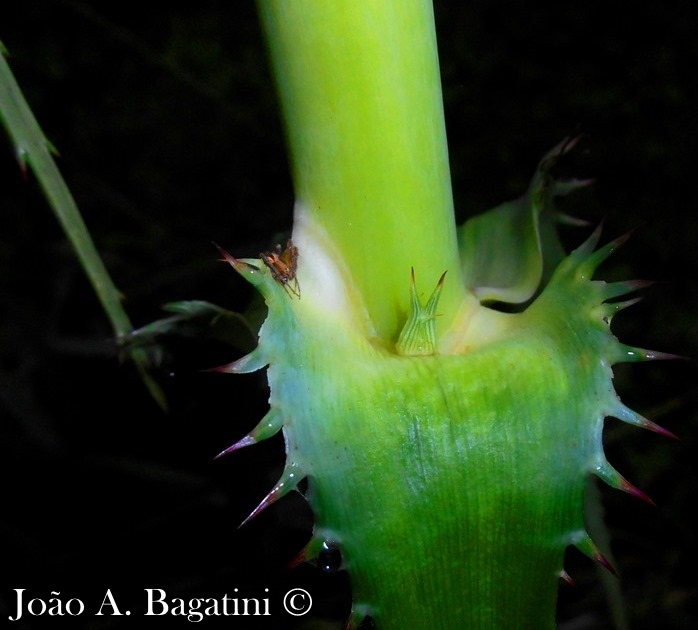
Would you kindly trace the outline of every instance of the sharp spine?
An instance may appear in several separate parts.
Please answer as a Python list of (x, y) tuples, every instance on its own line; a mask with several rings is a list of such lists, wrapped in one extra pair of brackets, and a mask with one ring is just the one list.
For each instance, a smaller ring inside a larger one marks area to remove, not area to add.
[(252, 436), (248, 434), (232, 445), (222, 451), (213, 458), (218, 459), (242, 448), (256, 443), (256, 440)]
[(607, 302), (602, 305), (604, 312), (606, 316), (611, 317), (623, 310), (639, 302), (643, 299), (642, 295), (637, 297), (619, 302)]
[(576, 548), (584, 554), (602, 566), (617, 578), (618, 574), (613, 566), (599, 550), (595, 544), (586, 532), (581, 532), (581, 535), (576, 535), (573, 543)]
[(679, 439), (675, 434), (646, 418), (640, 414), (634, 411), (619, 401), (617, 405), (611, 410), (610, 415), (626, 423), (643, 428), (673, 439)]
[(649, 280), (641, 280), (632, 280), (609, 283), (605, 283), (602, 289), (603, 296), (605, 300), (625, 295), (632, 292), (646, 288), (653, 285), (655, 281)]
[(685, 359), (680, 355), (672, 354), (635, 347), (622, 344), (618, 344), (615, 354), (614, 363), (627, 362), (634, 362), (660, 360), (668, 360)]
[(565, 582), (571, 586), (576, 587), (576, 583), (575, 582), (567, 572), (563, 569), (558, 573), (559, 577), (565, 581)]
[(610, 486), (619, 490), (623, 491), (648, 503), (656, 508), (656, 505), (652, 499), (628, 481), (604, 459), (595, 468), (595, 472), (597, 476)]
[(283, 426), (283, 416), (273, 407), (252, 431), (235, 443), (218, 454), (214, 459), (220, 458), (244, 447), (252, 445), (265, 440), (276, 434)]
[(231, 363), (206, 370), (210, 372), (242, 374), (254, 372), (259, 370), (267, 366), (269, 362), (258, 346), (255, 350)]
[(592, 254), (598, 243), (602, 232), (603, 225), (601, 222), (594, 230), (590, 236), (576, 249), (572, 253), (576, 260), (582, 258), (580, 267), (585, 267), (588, 257)]
[(276, 484), (260, 503), (239, 526), (239, 529), (257, 516), (265, 509), (287, 494), (290, 491), (296, 489), (297, 485), (305, 476), (296, 462), (287, 462), (286, 466), (279, 480)]
[(583, 263), (583, 267), (591, 272), (592, 272), (603, 262), (609, 257), (630, 238), (632, 232), (627, 232), (590, 254)]

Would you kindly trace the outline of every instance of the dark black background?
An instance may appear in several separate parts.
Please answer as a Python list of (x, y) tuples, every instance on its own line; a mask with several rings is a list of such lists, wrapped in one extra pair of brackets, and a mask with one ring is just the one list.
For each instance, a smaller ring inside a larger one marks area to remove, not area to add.
[[(93, 608), (109, 587), (139, 602), (143, 588), (165, 588), (171, 597), (212, 597), (239, 587), (242, 596), (259, 597), (269, 587), (275, 614), (268, 627), (298, 627), (280, 612), (280, 596), (288, 586), (307, 586), (316, 598), (317, 628), (324, 617), (337, 619), (348, 611), (349, 593), (344, 574), (322, 575), (306, 565), (289, 572), (285, 566), (309, 537), (313, 517), (300, 495), (289, 495), (241, 530), (237, 527), (278, 478), (284, 458), (281, 437), (213, 462), (216, 453), (246, 433), (265, 412), (267, 394), (264, 374), (233, 377), (200, 372), (240, 356), (239, 349), (213, 340), (171, 339), (164, 349), (159, 375), (170, 400), (169, 414), (154, 405), (130, 364), (120, 364), (106, 319), (33, 178), (23, 179), (6, 138), (0, 142), (0, 496), (0, 620), (5, 618), (14, 587), (81, 597)], [(60, 151), (59, 165), (137, 327), (160, 317), (164, 302), (201, 298), (234, 310), (245, 310), (253, 293), (217, 256), (212, 240), (243, 257), (269, 248), (291, 224), (293, 199), (275, 96), (252, 2), (171, 2), (165, 9), (110, 3), (39, 0), (0, 9), (0, 37), (10, 53), (9, 62), (47, 136)], [(629, 244), (604, 267), (604, 278), (642, 277), (660, 280), (641, 304), (617, 317), (614, 330), (625, 342), (689, 356), (697, 356), (695, 188), (698, 138), (696, 20), (689, 2), (613, 4), (596, 1), (531, 8), (521, 2), (435, 2), (456, 205), (460, 219), (522, 193), (540, 156), (568, 134), (584, 133), (579, 146), (560, 170), (596, 180), (594, 187), (565, 200), (566, 209), (595, 223), (605, 217), (606, 239), (638, 226)], [(695, 576), (696, 371), (691, 361), (618, 366), (615, 386), (629, 405), (681, 436), (679, 443), (609, 420), (605, 435), (610, 462), (657, 501), (657, 510), (618, 492), (601, 489), (631, 629), (694, 627), (698, 592)], [(566, 630), (612, 627), (600, 580), (590, 562), (571, 551), (568, 560), (577, 588), (562, 586), (559, 619)], [(85, 614), (71, 628), (130, 627), (124, 618), (101, 619)], [(228, 627), (263, 627), (261, 619), (237, 618)], [(583, 232), (565, 234), (571, 243), (583, 238)]]

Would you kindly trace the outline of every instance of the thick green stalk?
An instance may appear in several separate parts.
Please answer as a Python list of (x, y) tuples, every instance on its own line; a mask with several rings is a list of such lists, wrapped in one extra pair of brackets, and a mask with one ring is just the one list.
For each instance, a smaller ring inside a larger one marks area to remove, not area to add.
[[(612, 363), (658, 357), (654, 354), (620, 344), (608, 330), (612, 315), (631, 303), (605, 303), (642, 286), (632, 282), (611, 284), (591, 280), (595, 269), (623, 239), (595, 251), (598, 232), (566, 258), (555, 236), (553, 199), (584, 182), (554, 182), (550, 168), (575, 142), (565, 141), (542, 159), (526, 195), (471, 220), (455, 232), (432, 12), (428, 0), (258, 0), (281, 96), (297, 198), (293, 238), (285, 250), (242, 261), (225, 254), (231, 265), (261, 291), (269, 308), (256, 350), (222, 370), (237, 373), (269, 367), (270, 411), (255, 429), (224, 452), (248, 446), (283, 430), (288, 461), (281, 477), (250, 518), (308, 478), (308, 499), (315, 513), (314, 536), (305, 553), (308, 560), (324, 545), (338, 545), (351, 579), (356, 619), (371, 614), (380, 630), (467, 629), (549, 630), (554, 627), (556, 595), (566, 547), (571, 545), (607, 565), (585, 530), (582, 498), (588, 474), (596, 474), (612, 486), (644, 497), (606, 462), (601, 439), (604, 418), (610, 415), (646, 428), (659, 429), (621, 404), (612, 388)], [(528, 307), (513, 315), (486, 308), (478, 299), (523, 303), (537, 295)]]
[(458, 256), (433, 15), (430, 0), (293, 0), (259, 0), (259, 7), (271, 54), (286, 125), (296, 197), (304, 212), (327, 232), (356, 285), (379, 338), (395, 341), (409, 309), (408, 284), (411, 266), (418, 260), (417, 277), (422, 287), (433, 287), (446, 269), (449, 275), (441, 296), (439, 326), (446, 328), (464, 301)]
[[(309, 561), (326, 545), (338, 547), (352, 583), (355, 623), (365, 614), (373, 617), (379, 630), (468, 629), (547, 630), (554, 627), (557, 584), (569, 544), (609, 567), (585, 529), (582, 498), (588, 474), (595, 474), (611, 486), (647, 499), (607, 462), (601, 439), (606, 416), (659, 432), (667, 433), (621, 403), (612, 386), (612, 364), (667, 357), (621, 344), (609, 331), (612, 317), (635, 301), (616, 299), (643, 286), (641, 282), (606, 283), (592, 279), (597, 266), (623, 242), (623, 237), (597, 250), (598, 231), (566, 257), (553, 230), (553, 198), (582, 184), (554, 182), (551, 165), (574, 144), (566, 140), (544, 157), (525, 196), (472, 219), (455, 233), (431, 8), (425, 0), (341, 1), (260, 0), (286, 119), (297, 197), (293, 242), (284, 249), (241, 261), (223, 252), (232, 266), (262, 292), (269, 309), (255, 350), (221, 370), (240, 374), (269, 366), (270, 410), (254, 430), (223, 452), (230, 452), (284, 431), (287, 459), (282, 477), (250, 515), (250, 519), (308, 478), (307, 497), (315, 513), (314, 535), (304, 554)], [(46, 153), (43, 137), (21, 107), (4, 116), (11, 128), (30, 129), (28, 144), (17, 142), (19, 151), (36, 160), (27, 147)], [(485, 307), (478, 300), (523, 303), (534, 297), (529, 306), (509, 315)]]

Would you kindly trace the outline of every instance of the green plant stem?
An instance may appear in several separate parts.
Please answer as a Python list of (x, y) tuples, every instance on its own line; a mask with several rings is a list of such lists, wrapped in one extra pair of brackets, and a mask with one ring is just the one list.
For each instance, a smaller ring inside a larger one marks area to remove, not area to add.
[[(133, 327), (121, 302), (122, 296), (114, 284), (98, 252), (71, 193), (51, 155), (53, 149), (43, 133), (20, 89), (3, 54), (3, 48), (0, 42), (0, 117), (15, 147), (16, 154), (23, 172), (29, 166), (36, 177), (48, 201), (71, 244), (110, 322), (117, 339), (122, 339), (132, 331)], [(130, 354), (151, 394), (162, 408), (166, 408), (166, 400), (161, 389), (148, 373), (146, 352), (141, 348), (132, 348)]]
[[(623, 240), (596, 249), (598, 232), (565, 258), (552, 234), (553, 197), (566, 191), (549, 176), (550, 165), (570, 146), (566, 141), (543, 159), (525, 198), (501, 205), (465, 229), (461, 243), (467, 270), (459, 271), (432, 9), (428, 0), (258, 0), (276, 75), (287, 132), (297, 204), (294, 229), (298, 261), (291, 248), (279, 259), (228, 259), (232, 266), (261, 291), (269, 308), (257, 349), (228, 368), (237, 373), (268, 367), (270, 413), (234, 449), (283, 429), (287, 459), (282, 477), (252, 513), (253, 517), (308, 477), (308, 497), (316, 517), (312, 550), (327, 542), (338, 544), (351, 577), (355, 616), (370, 615), (382, 630), (415, 628), (553, 629), (558, 583), (569, 544), (605, 566), (610, 566), (585, 528), (582, 498), (586, 477), (593, 472), (611, 486), (644, 497), (606, 461), (602, 443), (603, 419), (609, 415), (650, 427), (620, 402), (612, 387), (612, 364), (624, 360), (650, 358), (642, 351), (619, 344), (609, 329), (610, 319), (621, 305), (604, 303), (638, 288), (632, 283), (604, 283), (591, 279), (596, 268)], [(484, 280), (486, 295), (523, 302), (542, 289), (529, 306), (516, 314), (485, 308), (464, 288), (467, 275), (473, 294)], [(556, 270), (541, 288), (551, 253)], [(370, 326), (358, 313), (357, 302), (369, 313)], [(410, 289), (410, 267), (414, 268), (417, 288)]]
[(414, 265), (419, 286), (430, 293), (445, 270), (449, 272), (441, 295), (438, 328), (445, 329), (466, 299), (460, 276), (433, 13), (430, 0), (332, 0), (259, 0), (258, 4), (270, 51), (286, 125), (296, 199), (330, 236), (361, 294), (379, 338), (395, 341), (410, 309), (410, 267)]

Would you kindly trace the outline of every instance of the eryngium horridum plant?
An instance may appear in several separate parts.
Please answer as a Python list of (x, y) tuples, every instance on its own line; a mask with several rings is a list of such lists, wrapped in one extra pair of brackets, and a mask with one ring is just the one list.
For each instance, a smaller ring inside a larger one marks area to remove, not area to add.
[[(304, 554), (309, 559), (326, 545), (338, 547), (351, 579), (355, 622), (370, 614), (379, 629), (554, 628), (557, 590), (566, 548), (571, 544), (603, 564), (608, 564), (585, 529), (582, 494), (590, 472), (614, 487), (646, 499), (613, 468), (604, 455), (602, 431), (606, 416), (660, 432), (660, 428), (622, 404), (612, 386), (612, 364), (667, 356), (621, 344), (608, 328), (614, 315), (635, 300), (622, 297), (644, 285), (637, 281), (610, 283), (594, 279), (595, 268), (621, 244), (623, 237), (598, 248), (599, 229), (566, 257), (555, 234), (555, 198), (585, 182), (554, 180), (550, 168), (575, 142), (563, 142), (543, 158), (525, 195), (455, 227), (432, 10), (429, 0), (293, 0), (260, 0), (259, 5), (283, 107), (297, 200), (292, 241), (255, 259), (237, 259), (223, 251), (228, 263), (262, 293), (269, 308), (256, 350), (221, 370), (239, 373), (267, 368), (271, 408), (258, 427), (224, 452), (248, 446), (283, 430), (287, 456), (284, 473), (250, 518), (308, 478), (307, 496), (316, 517), (314, 536)], [(490, 307), (498, 302), (522, 305), (515, 313)]]

